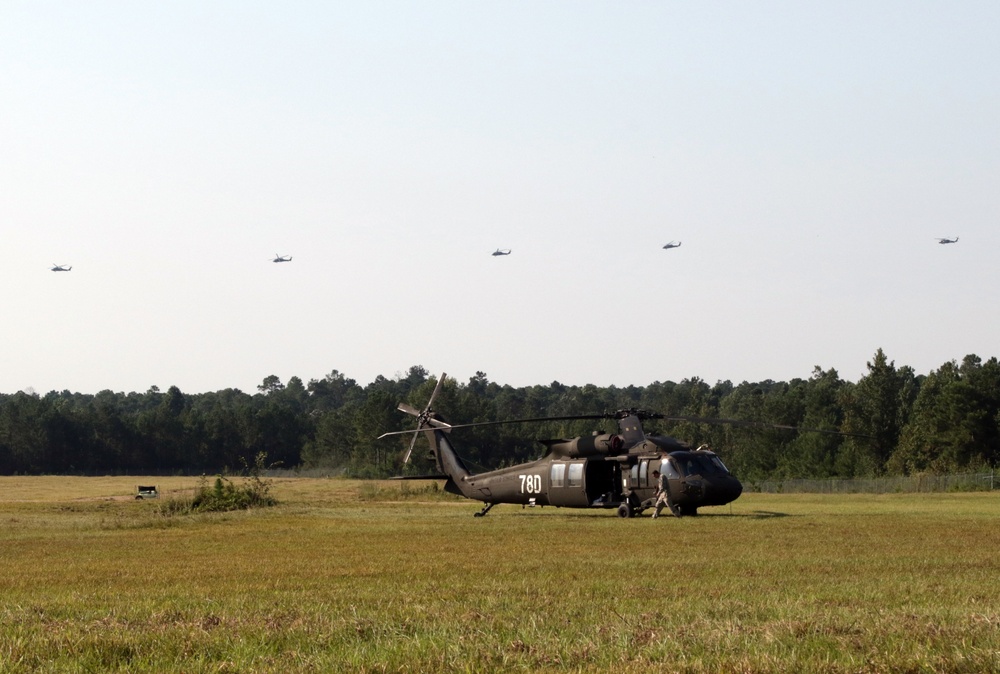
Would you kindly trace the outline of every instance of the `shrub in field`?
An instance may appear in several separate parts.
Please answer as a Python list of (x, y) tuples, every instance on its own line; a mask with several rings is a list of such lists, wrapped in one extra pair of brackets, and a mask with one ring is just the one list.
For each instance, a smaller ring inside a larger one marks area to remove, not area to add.
[(196, 512), (224, 512), (277, 505), (277, 500), (270, 494), (271, 480), (264, 479), (261, 475), (264, 469), (266, 457), (264, 453), (258, 453), (253, 467), (247, 466), (248, 475), (242, 484), (237, 485), (233, 480), (221, 474), (217, 476), (210, 487), (207, 479), (203, 476), (192, 500), (177, 500), (166, 503), (160, 508), (161, 514), (168, 515)]
[(191, 505), (192, 511), (203, 512), (215, 512), (239, 510), (276, 505), (276, 500), (269, 493), (269, 482), (258, 477), (251, 478), (241, 485), (237, 485), (231, 480), (219, 474), (216, 478), (212, 487), (202, 484), (196, 493)]

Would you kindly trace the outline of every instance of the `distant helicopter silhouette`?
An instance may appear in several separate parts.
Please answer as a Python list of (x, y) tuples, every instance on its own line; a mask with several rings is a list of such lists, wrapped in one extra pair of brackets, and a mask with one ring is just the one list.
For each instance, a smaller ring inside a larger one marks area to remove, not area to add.
[(57, 272), (67, 272), (72, 270), (72, 266), (68, 266), (59, 264), (54, 264), (50, 271)]
[(275, 258), (271, 261), (275, 263), (288, 262), (292, 260), (292, 256), (285, 256), (278, 254), (276, 254)]
[(663, 246), (663, 249), (669, 249), (678, 247), (682, 246), (680, 241), (671, 241)]
[(490, 255), (495, 256), (504, 256), (512, 254), (510, 249), (499, 249), (499, 248)]
[(950, 244), (957, 243), (959, 239), (959, 237), (955, 237), (954, 239), (942, 238), (938, 238), (938, 243), (941, 244)]

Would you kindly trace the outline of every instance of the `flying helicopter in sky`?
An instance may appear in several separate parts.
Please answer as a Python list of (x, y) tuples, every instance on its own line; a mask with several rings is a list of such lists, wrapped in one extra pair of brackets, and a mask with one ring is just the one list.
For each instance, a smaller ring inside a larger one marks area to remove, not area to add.
[(276, 254), (274, 259), (271, 261), (275, 263), (288, 262), (292, 261), (292, 256), (285, 256), (278, 254)]
[(663, 246), (663, 249), (670, 249), (678, 247), (680, 247), (682, 242), (678, 241), (671, 241)]
[(938, 238), (937, 240), (939, 244), (950, 244), (957, 243), (959, 239), (959, 237), (955, 237), (954, 239), (944, 238)]
[(57, 272), (67, 272), (72, 270), (72, 266), (68, 266), (64, 264), (54, 264), (50, 271)]
[[(668, 477), (668, 506), (674, 516), (694, 516), (700, 507), (725, 505), (737, 499), (744, 490), (740, 481), (730, 473), (718, 455), (707, 446), (694, 448), (672, 437), (646, 434), (641, 422), (653, 419), (702, 423), (716, 423), (848, 435), (841, 432), (726, 419), (672, 416), (636, 409), (625, 409), (603, 414), (564, 416), (456, 424), (450, 424), (430, 407), (446, 379), (442, 373), (426, 406), (422, 411), (404, 402), (396, 408), (417, 418), (417, 429), (384, 433), (379, 438), (412, 434), (411, 440), (403, 462), (408, 463), (418, 436), (423, 435), (429, 443), (437, 473), (399, 479), (444, 479), (446, 491), (485, 503), (477, 517), (484, 516), (495, 505), (503, 503), (537, 506), (616, 509), (620, 518), (633, 517), (654, 506), (657, 483), (653, 473), (659, 471)], [(547, 452), (538, 460), (478, 474), (472, 473), (456, 452), (448, 436), (454, 430), (476, 426), (549, 421), (554, 420), (615, 420), (618, 426), (616, 433), (598, 433), (588, 436), (542, 440)]]
[(495, 256), (505, 256), (511, 254), (511, 249), (501, 249), (499, 248), (490, 255)]

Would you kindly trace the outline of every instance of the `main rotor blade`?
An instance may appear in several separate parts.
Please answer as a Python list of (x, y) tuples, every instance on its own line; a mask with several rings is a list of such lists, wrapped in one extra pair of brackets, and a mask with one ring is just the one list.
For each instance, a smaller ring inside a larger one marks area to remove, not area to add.
[(375, 439), (382, 439), (386, 437), (399, 435), (414, 434), (414, 436), (419, 433), (426, 430), (425, 426), (433, 426), (446, 432), (455, 427), (445, 422), (431, 418), (425, 420), (424, 424), (415, 429), (387, 432), (380, 435)]
[(661, 418), (666, 421), (677, 421), (746, 427), (767, 428), (800, 432), (808, 432), (855, 437), (872, 438), (873, 436), (865, 434), (824, 429), (811, 428), (757, 421), (717, 418), (710, 418), (690, 416), (665, 416)]
[[(811, 432), (843, 436), (867, 438), (873, 437), (867, 434), (796, 426), (734, 419), (698, 417), (694, 416), (663, 416), (658, 418), (665, 421), (700, 423), (741, 427), (766, 428), (799, 432)], [(517, 423), (538, 423), (550, 421), (602, 420), (615, 418), (613, 414), (598, 414), (594, 415), (573, 415), (516, 419), (467, 423), (463, 424), (446, 424), (430, 418), (427, 423), (449, 430), (474, 427), (493, 426)], [(384, 433), (379, 439), (388, 436), (416, 432), (411, 430)]]
[[(468, 423), (464, 424), (449, 424), (433, 418), (426, 419), (426, 423), (447, 431), (454, 429), (484, 426), (491, 426), (507, 424), (571, 420), (597, 420), (614, 418), (606, 414), (599, 415), (574, 415), (550, 417), (529, 418)], [(422, 428), (407, 430), (387, 432), (380, 435), (375, 439), (381, 439), (386, 437), (421, 432)]]
[(597, 415), (574, 415), (516, 419), (479, 422), (474, 422), (463, 424), (454, 424), (448, 425), (449, 429), (456, 429), (483, 426), (489, 426), (520, 423), (537, 423), (551, 421), (586, 420), (596, 420), (611, 419), (614, 417), (606, 414), (601, 414)]

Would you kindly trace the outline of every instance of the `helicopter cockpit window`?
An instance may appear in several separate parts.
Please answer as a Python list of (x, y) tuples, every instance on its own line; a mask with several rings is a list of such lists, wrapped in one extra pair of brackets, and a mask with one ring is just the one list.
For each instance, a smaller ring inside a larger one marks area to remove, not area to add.
[(694, 463), (689, 459), (688, 459), (678, 461), (680, 471), (684, 477), (693, 475), (697, 473)]
[(568, 471), (568, 487), (577, 487), (582, 486), (584, 467), (584, 463), (570, 463)]
[(723, 472), (727, 472), (721, 462), (717, 457), (710, 458), (704, 455), (691, 455), (679, 460), (680, 467), (685, 476), (717, 474)]
[(718, 474), (723, 472), (727, 472), (717, 457), (713, 457), (706, 455), (699, 455), (698, 460), (703, 474)]
[(728, 473), (729, 471), (718, 456), (711, 456), (711, 461), (716, 467), (720, 472)]
[(566, 468), (566, 464), (560, 463), (553, 463), (551, 467), (550, 478), (550, 483), (552, 487), (564, 487), (564, 479)]
[(660, 471), (667, 475), (668, 479), (679, 479), (680, 475), (674, 466), (672, 461), (671, 461), (665, 459), (661, 461)]

